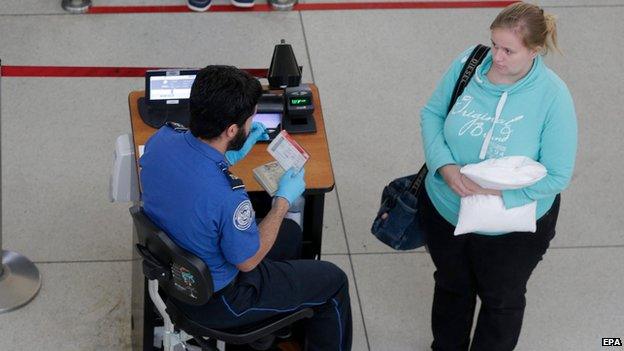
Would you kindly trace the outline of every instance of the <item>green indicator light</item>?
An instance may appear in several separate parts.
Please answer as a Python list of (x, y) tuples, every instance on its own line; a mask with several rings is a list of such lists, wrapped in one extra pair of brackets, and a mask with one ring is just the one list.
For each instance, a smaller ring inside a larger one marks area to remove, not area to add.
[(309, 105), (310, 103), (310, 99), (308, 98), (291, 98), (290, 100), (290, 104), (294, 106)]

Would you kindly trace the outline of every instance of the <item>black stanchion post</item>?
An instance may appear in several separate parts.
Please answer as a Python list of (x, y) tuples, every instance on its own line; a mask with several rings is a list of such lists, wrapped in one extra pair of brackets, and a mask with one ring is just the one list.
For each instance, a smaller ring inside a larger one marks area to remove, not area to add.
[[(1, 261), (0, 268), (0, 313), (11, 311), (25, 305), (33, 299), (40, 289), (41, 283), (41, 278), (37, 267), (27, 258), (14, 251), (3, 250), (2, 243), (2, 202), (0, 197), (0, 257)], [(1, 88), (2, 66), (0, 59), (0, 136), (1, 134)], [(0, 166), (1, 164), (1, 151), (0, 153)], [(0, 185), (1, 183), (1, 171), (0, 173)]]
[(91, 4), (91, 0), (62, 0), (62, 5), (63, 9), (71, 13), (84, 13), (90, 8)]
[(270, 3), (273, 9), (278, 10), (284, 10), (282, 11), (292, 10), (297, 2), (297, 0), (269, 0)]

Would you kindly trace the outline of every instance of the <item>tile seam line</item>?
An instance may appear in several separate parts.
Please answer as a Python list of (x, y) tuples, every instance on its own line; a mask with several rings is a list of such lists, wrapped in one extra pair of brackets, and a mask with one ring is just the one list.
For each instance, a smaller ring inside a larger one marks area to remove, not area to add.
[(313, 85), (314, 84), (316, 84), (315, 79), (313, 67), (308, 42), (304, 24), (303, 21), (303, 16), (301, 11), (298, 12), (299, 15), (302, 32), (305, 46), (306, 52), (307, 57), (310, 68), (310, 72)]
[(139, 261), (139, 259), (113, 259), (109, 260), (69, 260), (49, 261), (45, 260), (37, 261), (32, 261), (33, 263), (38, 264), (65, 264), (72, 263), (70, 264), (77, 263), (107, 263), (128, 262)]
[[(392, 255), (421, 254), (428, 254), (424, 251), (408, 251), (406, 252), (400, 251), (394, 252), (374, 252), (346, 253), (324, 253), (323, 256), (353, 256), (376, 255)], [(94, 263), (117, 262), (130, 262), (140, 260), (138, 259), (111, 259), (109, 260), (65, 260), (53, 261), (49, 260), (33, 261), (33, 263), (40, 264), (69, 263)], [(567, 246), (551, 247), (547, 250), (560, 250), (583, 249), (599, 249), (620, 248), (624, 248), (624, 245), (601, 245), (597, 246)], [(343, 223), (343, 232), (346, 232), (345, 228)]]
[[(587, 245), (585, 246), (565, 246), (549, 247), (548, 250), (571, 250), (578, 249), (576, 250), (585, 249), (619, 249), (624, 248), (624, 245)], [(377, 251), (375, 252), (359, 252), (349, 253), (349, 255), (357, 256), (372, 255), (398, 255), (421, 254), (429, 254), (425, 251)], [(341, 255), (346, 255), (343, 253), (325, 253), (324, 256)]]
[(362, 323), (364, 331), (367, 348), (369, 351), (371, 350), (368, 332), (362, 306), (363, 304), (359, 292), (355, 270), (348, 241), (346, 227), (339, 195), (338, 190), (338, 186), (336, 183), (335, 188), (338, 208), (340, 216), (343, 232), (344, 237), (347, 250), (347, 256), (351, 267), (351, 271), (353, 278), (353, 282), (356, 292), (357, 299), (358, 299), (360, 314), (362, 318)]

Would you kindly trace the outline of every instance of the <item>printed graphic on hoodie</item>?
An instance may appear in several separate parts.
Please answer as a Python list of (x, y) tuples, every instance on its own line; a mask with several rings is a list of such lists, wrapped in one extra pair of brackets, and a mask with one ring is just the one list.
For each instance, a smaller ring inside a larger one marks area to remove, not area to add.
[[(473, 106), (474, 97), (468, 95), (463, 95), (454, 106), (449, 115), (457, 115), (466, 121), (458, 132), (458, 136), (468, 135), (477, 138), (484, 139), (489, 130), (491, 123), (494, 119), (494, 116), (486, 112), (476, 110)], [(486, 158), (497, 158), (504, 157), (507, 147), (503, 144), (507, 142), (513, 133), (513, 124), (523, 119), (525, 115), (520, 115), (508, 117), (502, 114), (494, 127), (493, 134), (489, 146)]]

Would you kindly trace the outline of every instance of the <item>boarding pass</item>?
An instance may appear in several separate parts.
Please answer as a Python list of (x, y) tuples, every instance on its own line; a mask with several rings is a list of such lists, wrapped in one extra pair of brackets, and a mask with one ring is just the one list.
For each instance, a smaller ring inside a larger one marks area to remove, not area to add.
[(310, 156), (285, 130), (282, 130), (268, 146), (268, 151), (278, 162), (283, 169), (286, 170), (293, 168), (298, 171), (302, 168)]

